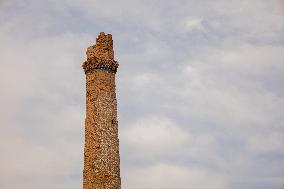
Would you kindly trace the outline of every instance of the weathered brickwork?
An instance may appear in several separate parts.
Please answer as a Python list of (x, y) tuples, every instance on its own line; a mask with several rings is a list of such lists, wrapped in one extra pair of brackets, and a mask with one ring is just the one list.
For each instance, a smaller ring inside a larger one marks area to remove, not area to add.
[(83, 189), (121, 189), (120, 170), (119, 145), (118, 136), (117, 108), (115, 86), (115, 75), (118, 65), (114, 58), (112, 37), (110, 34), (106, 35), (102, 32), (98, 37), (95, 45), (88, 48), (87, 51), (87, 61), (82, 65), (86, 75), (86, 109), (85, 132), (84, 164), (83, 177)]

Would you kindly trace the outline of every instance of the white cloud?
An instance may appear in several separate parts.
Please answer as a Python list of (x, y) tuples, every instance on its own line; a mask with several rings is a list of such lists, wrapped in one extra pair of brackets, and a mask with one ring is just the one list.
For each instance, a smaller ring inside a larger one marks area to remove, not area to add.
[(203, 26), (202, 25), (202, 19), (200, 18), (189, 18), (185, 20), (183, 24), (183, 28), (184, 32), (189, 32), (195, 29), (198, 30), (204, 30)]
[(178, 126), (178, 125), (168, 118), (155, 115), (156, 116), (150, 116), (142, 117), (138, 120), (134, 122), (130, 122), (128, 126), (122, 127), (120, 134), (121, 141), (123, 146), (130, 148), (132, 153), (136, 155), (138, 154), (144, 156), (153, 157), (157, 156), (161, 156), (164, 154), (172, 153), (176, 153), (188, 140), (188, 134), (182, 131)]
[(207, 172), (207, 170), (203, 170), (192, 166), (191, 168), (180, 166), (171, 165), (163, 164), (154, 164), (154, 165), (142, 168), (136, 169), (130, 169), (125, 171), (123, 177), (125, 179), (123, 182), (123, 186), (125, 189), (129, 189), (133, 188), (142, 189), (146, 188), (151, 189), (163, 188), (164, 189), (173, 189), (171, 188), (180, 189), (189, 188), (202, 189), (206, 188), (217, 189), (223, 189), (227, 188), (227, 184), (225, 178), (213, 172)]
[[(75, 152), (82, 147), (73, 142), (66, 143), (65, 141), (59, 139), (53, 138), (55, 144), (41, 144), (37, 142), (32, 138), (26, 138), (17, 130), (8, 128), (4, 130), (2, 128), (0, 136), (2, 141), (0, 145), (1, 153), (0, 161), (1, 163), (1, 168), (0, 175), (1, 187), (14, 189), (21, 188), (27, 188), (42, 185), (41, 187), (45, 189), (58, 185), (62, 185), (62, 188), (75, 188), (80, 186), (81, 184), (77, 179), (73, 181), (68, 179), (69, 175), (72, 175), (74, 171), (79, 172), (75, 174), (80, 175), (81, 165), (77, 164), (79, 155)], [(67, 131), (64, 135), (68, 135)]]
[[(49, 36), (31, 40), (27, 35), (21, 35), (21, 31), (25, 32), (30, 29), (23, 24), (12, 19), (14, 21), (9, 23), (11, 32), (0, 32), (0, 38), (4, 39), (0, 45), (0, 50), (4, 54), (0, 57), (1, 67), (0, 82), (2, 98), (0, 100), (1, 104), (0, 135), (1, 140), (0, 147), (1, 151), (0, 164), (0, 180), (1, 184), (0, 188), (9, 188), (13, 189), (22, 188), (31, 188), (40, 186), (44, 189), (51, 188), (76, 188), (81, 187), (82, 160), (83, 156), (82, 152), (83, 134), (83, 114), (82, 105), (78, 105), (76, 101), (79, 92), (78, 88), (83, 90), (83, 80), (84, 76), (81, 66), (85, 52), (85, 47), (93, 40), (91, 36), (86, 34), (66, 33), (59, 36)], [(83, 100), (83, 96), (78, 98)]]
[[(207, 56), (198, 55), (194, 57), (195, 61), (189, 60), (186, 64), (181, 76), (179, 80), (173, 81), (172, 85), (183, 86), (174, 90), (167, 88), (163, 88), (168, 91), (163, 93), (170, 93), (182, 100), (182, 104), (175, 107), (184, 113), (189, 115), (200, 116), (205, 119), (211, 119), (220, 123), (223, 121), (224, 126), (229, 127), (231, 122), (239, 124), (245, 126), (258, 124), (259, 126), (270, 127), (269, 123), (281, 120), (281, 116), (283, 100), (279, 95), (281, 92), (280, 83), (275, 83), (281, 80), (280, 70), (284, 69), (281, 63), (284, 58), (280, 52), (284, 48), (271, 46), (259, 47), (246, 46), (232, 50), (220, 49), (216, 51), (211, 49), (204, 52)], [(271, 84), (275, 84), (274, 91), (268, 89)], [(269, 78), (274, 79), (269, 82)]]

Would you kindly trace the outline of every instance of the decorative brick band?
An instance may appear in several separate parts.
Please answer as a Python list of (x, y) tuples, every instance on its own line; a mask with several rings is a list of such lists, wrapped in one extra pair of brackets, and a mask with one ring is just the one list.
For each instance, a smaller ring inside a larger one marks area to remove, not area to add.
[(111, 61), (103, 61), (95, 58), (90, 60), (90, 59), (84, 62), (82, 66), (85, 72), (85, 74), (93, 72), (93, 70), (98, 69), (105, 71), (109, 73), (113, 73), (115, 74), (117, 72), (118, 64), (117, 62), (113, 60)]

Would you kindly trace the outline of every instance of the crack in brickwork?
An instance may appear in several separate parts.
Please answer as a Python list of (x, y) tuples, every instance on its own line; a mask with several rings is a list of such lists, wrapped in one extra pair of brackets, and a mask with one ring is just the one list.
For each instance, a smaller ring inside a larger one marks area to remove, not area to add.
[(117, 107), (115, 87), (115, 75), (118, 65), (118, 63), (114, 60), (113, 43), (111, 34), (106, 35), (102, 32), (98, 37), (95, 44), (87, 49), (87, 61), (82, 64), (86, 75), (86, 108), (85, 131), (84, 163), (83, 178), (83, 189), (121, 189), (120, 168), (119, 147), (117, 113)]

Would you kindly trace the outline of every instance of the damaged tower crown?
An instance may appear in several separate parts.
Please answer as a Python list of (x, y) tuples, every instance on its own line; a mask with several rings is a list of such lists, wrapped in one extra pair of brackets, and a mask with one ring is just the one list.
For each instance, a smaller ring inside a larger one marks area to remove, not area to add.
[(87, 56), (87, 60), (83, 65), (83, 66), (85, 73), (87, 72), (94, 67), (96, 67), (99, 69), (106, 69), (110, 72), (116, 73), (118, 67), (118, 63), (114, 60), (114, 56), (113, 45), (112, 35), (110, 34), (105, 35), (105, 33), (101, 32), (96, 40), (96, 44), (87, 48), (87, 53), (86, 51)]

